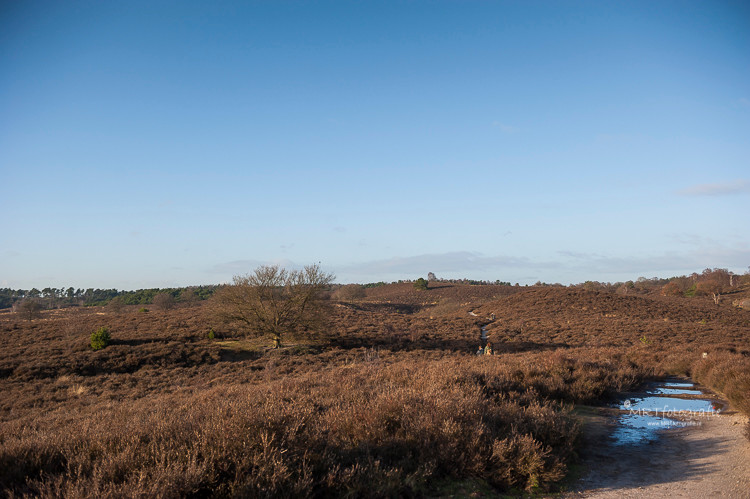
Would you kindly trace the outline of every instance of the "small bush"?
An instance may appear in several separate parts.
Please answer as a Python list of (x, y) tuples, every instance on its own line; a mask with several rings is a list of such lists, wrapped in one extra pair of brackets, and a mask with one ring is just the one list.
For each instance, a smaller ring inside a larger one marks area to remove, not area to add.
[(552, 449), (547, 447), (530, 435), (515, 435), (499, 440), (495, 440), (492, 450), (492, 459), (496, 469), (491, 479), (506, 490), (521, 489), (531, 492), (539, 489), (542, 485), (560, 480), (565, 475), (566, 469), (565, 465), (552, 454)]
[(148, 312), (148, 309), (144, 307), (142, 307), (137, 311), (140, 313), (144, 313)]
[(428, 288), (428, 281), (421, 277), (415, 281), (414, 284), (415, 289), (420, 290), (427, 290)]
[(111, 339), (111, 336), (107, 327), (101, 327), (95, 331), (91, 333), (90, 342), (91, 348), (94, 350), (99, 350), (105, 348), (109, 343)]
[(215, 339), (215, 333), (213, 329), (211, 328), (208, 333), (208, 339), (212, 340)]

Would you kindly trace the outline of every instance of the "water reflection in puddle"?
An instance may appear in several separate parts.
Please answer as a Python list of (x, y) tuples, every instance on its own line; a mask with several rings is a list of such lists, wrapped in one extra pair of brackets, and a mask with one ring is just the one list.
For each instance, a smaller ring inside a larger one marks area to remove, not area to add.
[[(700, 424), (700, 418), (712, 416), (718, 414), (719, 408), (710, 400), (695, 398), (678, 398), (682, 395), (686, 396), (705, 395), (693, 383), (681, 381), (667, 381), (653, 384), (650, 390), (646, 393), (633, 396), (629, 399), (621, 401), (617, 407), (624, 412), (617, 418), (618, 425), (612, 434), (615, 445), (637, 445), (650, 442), (659, 438), (661, 430), (667, 430), (691, 425)], [(672, 417), (688, 418), (685, 422)]]
[(646, 396), (626, 400), (620, 404), (619, 408), (624, 410), (644, 412), (667, 413), (684, 412), (705, 413), (716, 412), (713, 404), (710, 400), (696, 399), (683, 399), (670, 397), (650, 396)]
[(693, 383), (685, 382), (663, 382), (665, 383), (661, 383), (661, 385), (666, 387), (673, 388), (692, 388), (695, 386)]
[(694, 390), (671, 388), (657, 388), (652, 392), (656, 394), (671, 395), (702, 395), (702, 392), (699, 390)]
[(659, 436), (659, 431), (672, 428), (683, 427), (687, 425), (687, 423), (672, 419), (648, 415), (629, 414), (623, 415), (619, 418), (619, 424), (612, 434), (615, 445), (634, 445), (646, 443), (656, 440)]

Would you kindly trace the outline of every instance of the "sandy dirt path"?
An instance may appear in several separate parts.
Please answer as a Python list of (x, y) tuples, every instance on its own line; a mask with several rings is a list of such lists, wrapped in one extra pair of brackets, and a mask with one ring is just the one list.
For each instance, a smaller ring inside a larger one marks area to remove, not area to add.
[(750, 498), (750, 441), (744, 436), (746, 417), (736, 412), (702, 419), (698, 426), (669, 430), (664, 436), (653, 442), (635, 446), (616, 446), (609, 444), (601, 444), (611, 429), (611, 419), (601, 415), (589, 415), (587, 419), (586, 452), (583, 476), (573, 485), (573, 491), (563, 497), (576, 498), (581, 497), (598, 499), (654, 497), (691, 498), (725, 497), (730, 498)]

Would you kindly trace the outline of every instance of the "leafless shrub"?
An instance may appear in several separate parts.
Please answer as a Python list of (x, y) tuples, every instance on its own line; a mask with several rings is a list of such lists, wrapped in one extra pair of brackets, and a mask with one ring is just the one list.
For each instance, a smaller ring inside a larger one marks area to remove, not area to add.
[(30, 321), (41, 316), (42, 305), (39, 301), (35, 299), (27, 298), (17, 303), (14, 307), (15, 312), (20, 316), (26, 320)]
[(173, 309), (176, 303), (174, 296), (170, 293), (161, 292), (155, 295), (153, 299), (153, 305), (157, 308), (161, 310), (168, 310)]

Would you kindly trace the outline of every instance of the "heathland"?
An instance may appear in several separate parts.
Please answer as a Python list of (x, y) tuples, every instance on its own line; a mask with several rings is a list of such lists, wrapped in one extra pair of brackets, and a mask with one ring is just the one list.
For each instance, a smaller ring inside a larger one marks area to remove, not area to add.
[[(7, 309), (0, 311), (0, 495), (88, 497), (173, 496), (438, 496), (549, 491), (565, 487), (567, 475), (580, 459), (582, 425), (575, 406), (603, 403), (651, 378), (686, 375), (726, 397), (734, 410), (750, 414), (750, 312), (736, 305), (750, 294), (748, 283), (732, 283), (717, 300), (711, 289), (690, 293), (690, 283), (608, 289), (591, 284), (577, 287), (476, 285), (432, 281), (423, 291), (408, 282), (368, 287), (335, 287), (325, 301), (325, 319), (318, 331), (295, 331), (275, 349), (269, 338), (244, 335), (217, 319), (211, 298), (151, 305), (79, 306), (37, 311), (27, 316)], [(110, 339), (105, 348), (91, 349), (91, 334), (105, 327)], [(495, 354), (476, 356), (483, 326)]]

